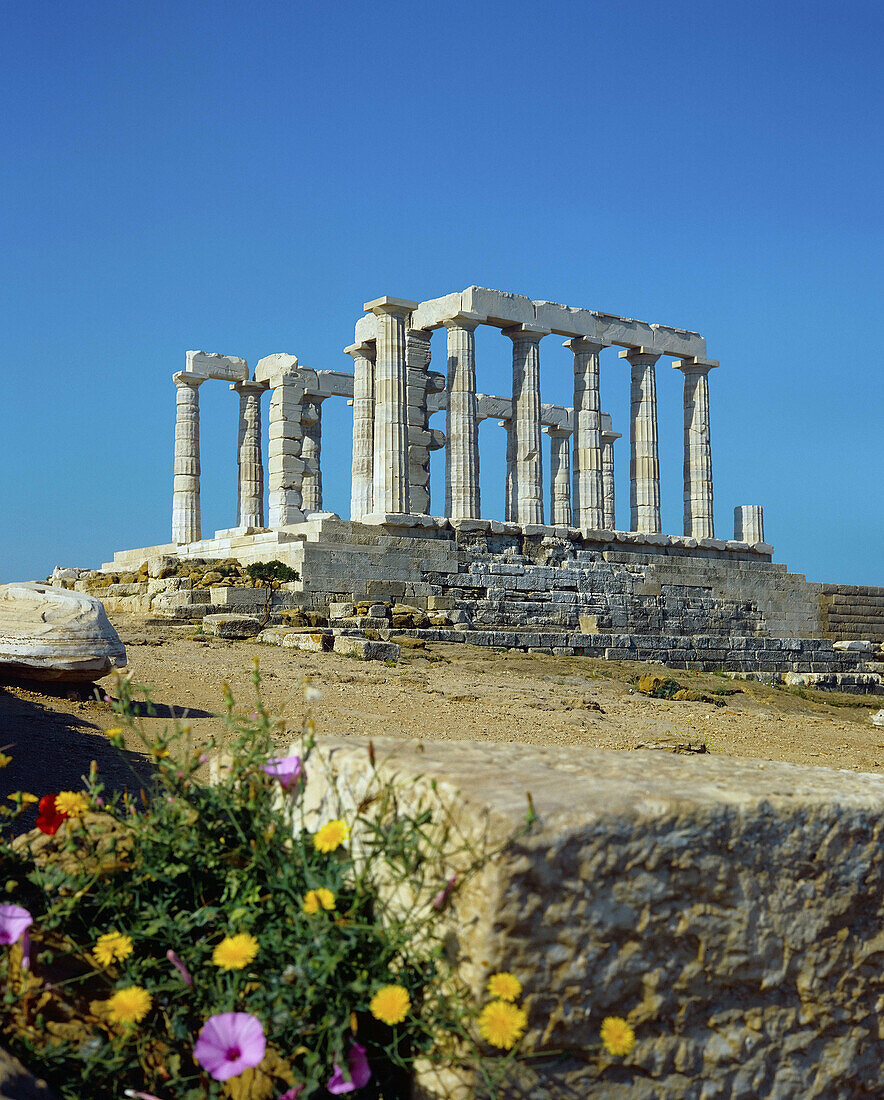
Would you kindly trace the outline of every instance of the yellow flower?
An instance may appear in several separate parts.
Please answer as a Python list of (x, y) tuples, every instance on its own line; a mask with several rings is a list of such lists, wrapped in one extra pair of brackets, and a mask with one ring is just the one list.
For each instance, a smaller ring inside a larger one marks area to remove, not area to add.
[(253, 961), (259, 949), (259, 941), (249, 933), (240, 933), (230, 937), (226, 937), (215, 947), (212, 957), (212, 962), (221, 969), (228, 970), (237, 970), (242, 969)]
[(58, 812), (73, 817), (81, 816), (89, 807), (89, 801), (86, 795), (80, 792), (67, 791), (63, 791), (55, 796), (55, 805)]
[(0, 752), (0, 769), (4, 768), (10, 764), (12, 760), (12, 757), (4, 753)]
[(627, 1021), (619, 1017), (606, 1017), (602, 1023), (600, 1034), (605, 1050), (611, 1055), (620, 1057), (628, 1055), (635, 1046), (636, 1040), (634, 1031)]
[(325, 853), (334, 851), (349, 839), (350, 831), (346, 823), (338, 819), (329, 822), (318, 830), (313, 837), (315, 850)]
[(122, 961), (132, 953), (133, 947), (131, 938), (127, 935), (114, 931), (101, 935), (96, 942), (93, 955), (97, 963), (103, 967), (107, 967), (116, 961)]
[(507, 972), (500, 972), (490, 976), (487, 983), (487, 991), (493, 997), (506, 1001), (515, 1001), (522, 993), (522, 984), (515, 976)]
[(406, 1017), (411, 1006), (410, 996), (406, 989), (399, 985), (387, 985), (378, 990), (372, 998), (369, 1006), (371, 1014), (377, 1019), (391, 1026), (402, 1022)]
[(149, 1011), (153, 1000), (147, 990), (137, 985), (132, 985), (119, 990), (105, 1003), (107, 1014), (112, 1023), (125, 1024), (139, 1022)]
[(119, 727), (115, 727), (103, 731), (105, 736), (111, 738), (123, 735), (123, 729)]
[(303, 911), (308, 914), (315, 914), (321, 908), (325, 910), (333, 910), (335, 907), (335, 896), (329, 889), (321, 887), (314, 890), (310, 890), (306, 893), (303, 904)]
[(527, 1027), (527, 1014), (524, 1009), (501, 1000), (494, 1000), (485, 1006), (479, 1016), (478, 1021), (480, 1036), (492, 1045), (504, 1049), (511, 1049), (522, 1036)]
[(16, 791), (7, 796), (9, 800), (20, 803), (23, 805), (39, 803), (39, 798), (35, 795), (29, 792)]

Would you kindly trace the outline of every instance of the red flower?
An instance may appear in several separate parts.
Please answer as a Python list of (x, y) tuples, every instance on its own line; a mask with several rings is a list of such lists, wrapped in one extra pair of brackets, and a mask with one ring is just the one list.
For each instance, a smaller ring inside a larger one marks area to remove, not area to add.
[(54, 835), (68, 815), (57, 811), (54, 793), (41, 797), (38, 806), (37, 828), (45, 834)]

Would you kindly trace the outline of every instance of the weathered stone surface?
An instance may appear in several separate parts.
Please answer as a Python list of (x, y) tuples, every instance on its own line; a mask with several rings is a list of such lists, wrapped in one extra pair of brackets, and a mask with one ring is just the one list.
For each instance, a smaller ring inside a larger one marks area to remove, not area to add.
[(37, 1078), (27, 1071), (20, 1061), (0, 1047), (0, 1100), (54, 1100), (55, 1095), (42, 1079)]
[(7, 676), (56, 681), (86, 682), (106, 676), (114, 667), (123, 667), (126, 663), (125, 648), (107, 617), (101, 602), (88, 595), (36, 582), (0, 585), (0, 672)]
[(884, 708), (871, 715), (871, 720), (872, 724), (878, 727), (884, 727)]
[[(405, 799), (440, 800), (455, 810), (460, 828), (491, 845), (509, 836), (505, 849), (479, 876), (452, 894), (448, 918), (464, 976), (479, 991), (490, 968), (512, 971), (523, 981), (529, 1014), (528, 1051), (564, 1052), (561, 1057), (527, 1063), (499, 1098), (623, 1097), (632, 1100), (677, 1100), (715, 1096), (752, 1100), (762, 1096), (847, 1098), (879, 1095), (884, 897), (884, 777), (752, 760), (595, 750), (463, 743), (414, 744), (374, 737), (374, 752), (382, 775), (400, 778)], [(306, 793), (311, 814), (337, 816), (338, 806), (329, 798), (328, 771), (355, 805), (371, 776), (365, 740), (322, 741)], [(607, 1014), (628, 1016), (639, 1039), (634, 1052), (620, 1062), (597, 1055), (599, 1026)], [(483, 1095), (476, 1084), (459, 1089), (449, 1078), (422, 1095), (449, 1098)], [(538, 817), (530, 832), (518, 835), (525, 822), (528, 790)]]
[(350, 636), (336, 636), (334, 640), (333, 648), (334, 652), (339, 654), (358, 657), (364, 660), (398, 660), (401, 651), (398, 644), (391, 643)]
[(261, 622), (257, 617), (245, 615), (214, 613), (203, 616), (203, 628), (205, 632), (222, 638), (237, 639), (253, 637), (259, 634), (261, 630)]

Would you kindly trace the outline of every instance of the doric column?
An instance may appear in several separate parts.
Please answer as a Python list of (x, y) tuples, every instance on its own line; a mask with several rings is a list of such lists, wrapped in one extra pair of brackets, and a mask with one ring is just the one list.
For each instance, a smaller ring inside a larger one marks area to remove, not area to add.
[(735, 541), (751, 543), (764, 543), (763, 507), (759, 505), (745, 505), (734, 507), (734, 537)]
[(515, 505), (515, 522), (522, 524), (543, 524), (542, 460), (540, 410), (540, 374), (539, 341), (549, 332), (520, 325), (502, 330), (513, 342), (513, 374), (512, 415), (515, 453), (513, 494)]
[(407, 426), (409, 485), (409, 509), (412, 514), (429, 514), (430, 500), (430, 443), (429, 416), (427, 402), (432, 331), (407, 327), (406, 335), (407, 391)]
[(684, 535), (699, 538), (714, 538), (713, 509), (713, 486), (709, 408), (708, 371), (718, 365), (716, 361), (693, 358), (674, 362), (672, 366), (684, 373)]
[(551, 523), (558, 526), (571, 526), (572, 520), (571, 491), (571, 474), (569, 446), (572, 432), (551, 427), (544, 429), (550, 437), (550, 451), (551, 459), (550, 482)]
[(198, 388), (203, 380), (189, 373), (179, 372), (172, 375), (176, 388), (176, 416), (173, 483), (172, 542), (185, 544), (197, 541), (201, 538), (200, 497), (200, 456)]
[(657, 425), (655, 366), (660, 355), (638, 348), (621, 351), (619, 356), (628, 360), (631, 366), (631, 419), (630, 426), (631, 530), (643, 533), (661, 533), (660, 476)]
[(321, 441), (321, 412), (322, 398), (311, 396), (302, 403), (302, 415), (301, 420), (303, 433), (301, 457), (304, 463), (302, 487), (302, 509), (305, 514), (322, 510)]
[(230, 389), (239, 395), (238, 471), (237, 527), (264, 528), (264, 474), (262, 454), (260, 401), (262, 393), (269, 387), (263, 382), (247, 380), (230, 385)]
[(419, 303), (388, 297), (384, 297), (365, 304), (365, 311), (374, 313), (377, 318), (377, 346), (375, 368), (375, 388), (373, 472), (373, 511), (381, 513), (409, 513), (409, 485), (407, 419), (407, 375), (405, 329), (406, 319)]
[(613, 433), (603, 432), (602, 437), (603, 510), (603, 530), (616, 531), (615, 504), (614, 440), (620, 437), (619, 433)]
[(599, 355), (604, 345), (582, 338), (575, 338), (564, 342), (574, 355), (574, 497), (577, 525), (584, 529), (602, 529), (604, 522), (603, 456), (599, 383)]
[(515, 459), (515, 438), (513, 430), (513, 422), (511, 418), (498, 421), (500, 427), (506, 429), (506, 472), (505, 495), (505, 507), (504, 518), (506, 522), (514, 522), (515, 509), (514, 490), (515, 479), (514, 475)]
[(480, 513), (478, 423), (476, 397), (475, 330), (480, 320), (461, 314), (444, 322), (447, 333), (447, 371), (448, 393), (445, 515), (454, 519), (479, 519)]
[(353, 439), (350, 516), (351, 520), (358, 521), (373, 510), (374, 387), (375, 342), (355, 343), (344, 350), (351, 355), (354, 361)]
[(305, 386), (297, 371), (297, 366), (290, 371), (284, 371), (270, 377), (271, 395), (269, 411), (268, 482), (268, 525), (273, 529), (303, 521), (302, 488), (304, 465), (301, 457), (303, 434), (301, 418)]

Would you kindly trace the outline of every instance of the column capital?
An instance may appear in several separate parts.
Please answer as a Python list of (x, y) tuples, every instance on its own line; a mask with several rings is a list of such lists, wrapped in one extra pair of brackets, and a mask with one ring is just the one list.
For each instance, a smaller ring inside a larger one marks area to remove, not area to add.
[(243, 380), (229, 385), (229, 389), (240, 394), (260, 394), (269, 389), (269, 383), (255, 380)]
[(540, 429), (551, 437), (562, 438), (570, 438), (573, 434), (571, 429), (557, 426), (547, 425)]
[(378, 315), (387, 314), (403, 317), (417, 309), (419, 302), (384, 296), (365, 303), (363, 307), (365, 311)]
[(580, 352), (586, 352), (592, 354), (597, 354), (608, 345), (591, 340), (585, 337), (574, 337), (563, 342), (563, 346), (572, 351), (575, 355)]
[(177, 372), (172, 375), (172, 379), (176, 386), (180, 388), (186, 386), (191, 388), (197, 390), (202, 383), (207, 380), (188, 372)]
[(462, 311), (452, 317), (443, 320), (442, 324), (447, 330), (456, 329), (463, 329), (472, 333), (478, 325), (487, 320), (483, 315), (469, 311)]
[(618, 354), (618, 358), (626, 359), (631, 363), (642, 363), (645, 365), (654, 365), (663, 353), (644, 347), (636, 347), (621, 350)]
[(343, 349), (344, 353), (349, 355), (354, 358), (362, 358), (374, 360), (376, 356), (376, 341), (372, 340), (366, 340), (349, 345)]
[(502, 329), (502, 334), (513, 340), (520, 339), (528, 339), (538, 343), (545, 336), (549, 335), (551, 330), (545, 329), (541, 327), (528, 324), (517, 324)]
[(687, 357), (679, 360), (675, 360), (672, 364), (672, 368), (687, 372), (706, 372), (719, 366), (719, 361), (715, 360), (698, 357)]

